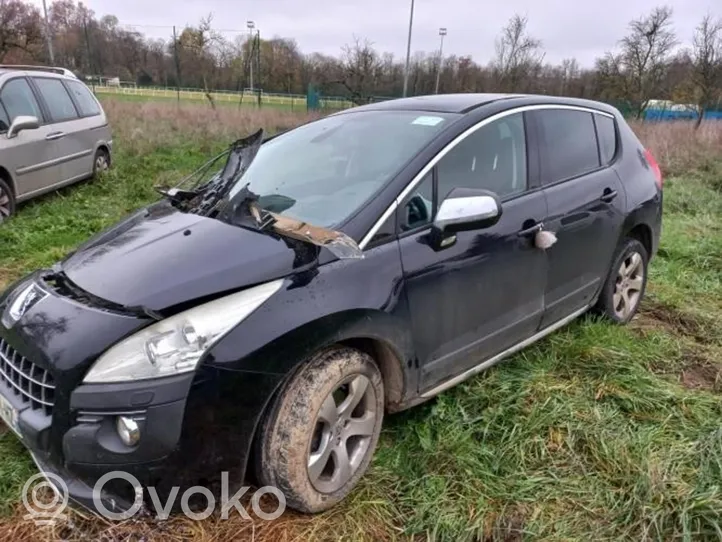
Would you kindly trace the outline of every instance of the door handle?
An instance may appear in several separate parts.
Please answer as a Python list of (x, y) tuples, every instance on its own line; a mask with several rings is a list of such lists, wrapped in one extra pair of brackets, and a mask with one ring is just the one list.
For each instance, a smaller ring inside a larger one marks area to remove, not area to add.
[(606, 203), (610, 203), (612, 201), (617, 197), (618, 193), (616, 190), (605, 189), (604, 193), (603, 194), (600, 198), (601, 201)]
[(517, 235), (520, 237), (528, 237), (535, 234), (543, 229), (543, 222), (537, 222), (532, 226), (518, 231)]
[(64, 132), (54, 132), (49, 134), (44, 138), (47, 140), (56, 140), (61, 138), (65, 136)]

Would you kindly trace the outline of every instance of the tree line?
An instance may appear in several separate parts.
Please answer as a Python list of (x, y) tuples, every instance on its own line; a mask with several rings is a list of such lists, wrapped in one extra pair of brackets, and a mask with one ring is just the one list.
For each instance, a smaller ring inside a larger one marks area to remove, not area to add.
[[(84, 5), (70, 0), (59, 0), (49, 5), (47, 23), (37, 7), (21, 0), (0, 0), (0, 63), (51, 63), (51, 48), (54, 65), (69, 68), (81, 76), (115, 77), (140, 85), (201, 88), (208, 90), (237, 90), (248, 87), (252, 71), (255, 85), (267, 92), (304, 94), (312, 84), (326, 95), (341, 95), (361, 104), (378, 97), (396, 97), (402, 94), (405, 59), (376, 50), (371, 42), (358, 36), (342, 47), (338, 56), (302, 52), (293, 38), (252, 39), (247, 35), (230, 39), (215, 30), (211, 14), (194, 25), (179, 29), (166, 40), (148, 38), (143, 33), (123, 27), (114, 15), (98, 16)], [(696, 106), (700, 111), (721, 106), (722, 96), (722, 18), (705, 14), (691, 36), (677, 36), (673, 26), (673, 11), (662, 5), (629, 22), (626, 33), (591, 67), (582, 67), (573, 56), (555, 64), (545, 62), (543, 43), (529, 32), (527, 18), (515, 14), (497, 35), (494, 55), (485, 65), (467, 56), (449, 55), (441, 58), (438, 52), (414, 54), (410, 62), (409, 95), (434, 93), (438, 74), (441, 92), (509, 92), (563, 95), (603, 100), (624, 105), (632, 115), (641, 116), (650, 100), (667, 100)]]

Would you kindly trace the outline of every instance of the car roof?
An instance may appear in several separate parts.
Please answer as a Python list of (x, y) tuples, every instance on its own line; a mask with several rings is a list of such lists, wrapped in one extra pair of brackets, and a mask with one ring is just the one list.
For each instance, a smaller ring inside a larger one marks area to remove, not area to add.
[(26, 75), (37, 73), (41, 73), (45, 75), (52, 75), (62, 77), (77, 79), (77, 77), (72, 71), (65, 68), (44, 66), (24, 65), (0, 65), (0, 75), (4, 75), (10, 73), (22, 73)]
[(514, 102), (519, 105), (548, 104), (555, 104), (593, 108), (613, 114), (613, 108), (603, 103), (584, 99), (543, 95), (525, 94), (460, 93), (456, 94), (446, 94), (419, 96), (389, 100), (351, 108), (337, 114), (365, 111), (420, 111), (442, 113), (465, 114), (484, 106), (501, 101), (507, 101)]
[(514, 94), (470, 93), (459, 93), (455, 94), (445, 94), (418, 96), (388, 100), (353, 108), (354, 111), (367, 110), (400, 110), (425, 111), (443, 113), (464, 113), (481, 106), (499, 100), (519, 96)]

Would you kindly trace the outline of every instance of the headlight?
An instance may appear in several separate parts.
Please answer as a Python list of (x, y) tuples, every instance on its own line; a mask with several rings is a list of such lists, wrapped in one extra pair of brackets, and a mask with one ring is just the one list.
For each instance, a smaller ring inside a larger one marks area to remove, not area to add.
[(228, 332), (247, 317), (270, 297), (280, 289), (283, 283), (282, 279), (251, 288), (193, 308), (158, 322), (136, 333), (110, 348), (96, 361), (84, 379), (84, 383), (102, 383), (131, 381), (175, 375), (194, 371), (201, 357)]

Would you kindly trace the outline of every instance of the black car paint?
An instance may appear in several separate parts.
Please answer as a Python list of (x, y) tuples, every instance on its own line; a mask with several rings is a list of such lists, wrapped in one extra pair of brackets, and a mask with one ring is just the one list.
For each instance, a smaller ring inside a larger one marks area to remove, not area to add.
[[(263, 413), (281, 385), (307, 356), (330, 344), (343, 343), (368, 351), (379, 361), (386, 385), (388, 410), (397, 411), (419, 402), (421, 393), (525, 338), (570, 309), (565, 301), (592, 302), (611, 261), (612, 245), (596, 255), (578, 300), (570, 286), (562, 283), (558, 315), (545, 314), (545, 293), (558, 289), (547, 277), (554, 266), (566, 277), (587, 243), (603, 230), (614, 247), (619, 237), (633, 231), (648, 237), (652, 254), (657, 249), (661, 219), (661, 194), (632, 134), (616, 110), (595, 102), (545, 97), (476, 97), (457, 98), (415, 99), (368, 106), (463, 113), (414, 158), (367, 204), (338, 228), (359, 242), (400, 193), (428, 162), (462, 132), (486, 118), (510, 109), (538, 104), (584, 106), (616, 116), (623, 148), (613, 163), (597, 172), (593, 193), (572, 186), (557, 202), (555, 186), (542, 187), (543, 167), (533, 129), (529, 149), (529, 192), (505, 203), (501, 221), (488, 229), (458, 233), (455, 244), (441, 251), (430, 242), (430, 228), (380, 238), (366, 248), (364, 260), (338, 260), (326, 250), (203, 217), (181, 213), (166, 202), (150, 205), (77, 249), (56, 268), (79, 289), (129, 309), (125, 311), (93, 306), (55, 291), (50, 282), (44, 286), (50, 295), (9, 330), (0, 327), (0, 334), (16, 351), (54, 373), (58, 390), (52, 420), (24, 410), (19, 421), (24, 440), (41, 464), (77, 479), (75, 499), (89, 506), (87, 485), (109, 470), (130, 466), (145, 485), (177, 484), (179, 471), (200, 478), (226, 469), (241, 476), (247, 471), (253, 437)], [(167, 315), (221, 295), (284, 276), (284, 287), (212, 348), (195, 374), (148, 382), (106, 385), (81, 383), (96, 358), (110, 346), (153, 322), (153, 314)], [(517, 233), (541, 221), (560, 232), (560, 247), (576, 228), (584, 229), (584, 240), (553, 258), (533, 247), (530, 239)], [(111, 429), (113, 413), (143, 411), (145, 440), (135, 448), (124, 447)], [(1, 312), (15, 288), (34, 280), (44, 285), (43, 270), (11, 286), (0, 298)], [(612, 184), (623, 189), (611, 204), (599, 203), (596, 193)], [(148, 314), (129, 310), (133, 307), (148, 307)], [(364, 107), (338, 114), (360, 114)], [(396, 224), (393, 214), (384, 227)]]

